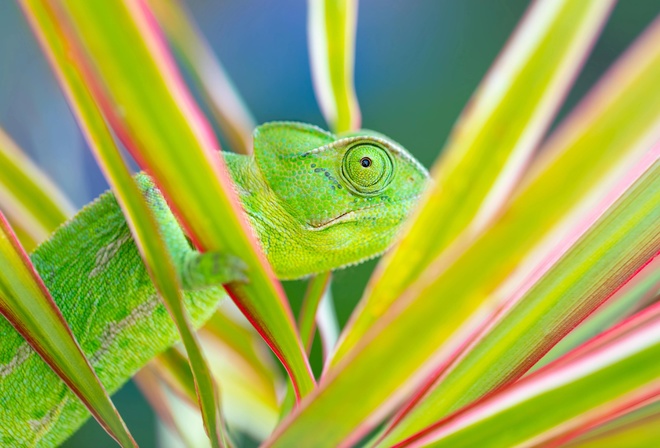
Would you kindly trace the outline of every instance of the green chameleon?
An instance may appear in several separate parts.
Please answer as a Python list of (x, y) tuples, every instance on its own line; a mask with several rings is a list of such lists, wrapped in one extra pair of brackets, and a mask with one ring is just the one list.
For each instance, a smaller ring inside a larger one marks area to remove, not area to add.
[[(254, 133), (254, 156), (223, 154), (244, 209), (278, 278), (293, 279), (347, 266), (376, 256), (387, 249), (427, 182), (428, 173), (403, 147), (372, 131), (335, 136), (309, 124), (278, 122), (259, 126)], [(177, 332), (146, 271), (117, 202), (111, 193), (105, 193), (78, 213), (31, 254), (31, 259), (105, 387), (112, 394), (152, 358), (177, 342)], [(6, 320), (0, 320), (0, 446), (55, 446), (66, 440), (89, 416), (88, 411)], [(210, 317), (225, 294), (221, 284), (231, 281), (249, 281), (240, 259), (216, 253), (201, 254), (193, 249), (150, 177), (138, 173), (136, 180), (156, 217), (185, 289), (185, 304), (195, 326), (200, 326)]]

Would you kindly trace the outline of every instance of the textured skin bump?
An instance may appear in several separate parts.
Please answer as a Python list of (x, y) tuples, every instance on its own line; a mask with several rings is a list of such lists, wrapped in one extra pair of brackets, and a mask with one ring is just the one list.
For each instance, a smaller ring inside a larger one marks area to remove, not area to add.
[[(378, 255), (389, 246), (427, 181), (428, 173), (404, 149), (380, 135), (367, 131), (340, 138), (312, 126), (298, 123), (269, 123), (255, 130), (255, 156), (224, 155), (244, 208), (270, 262), (280, 278), (296, 278), (353, 264)], [(175, 343), (177, 339), (176, 329), (152, 285), (118, 204), (110, 193), (105, 193), (60, 228), (31, 254), (32, 261), (106, 389), (113, 393), (152, 358)], [(86, 409), (5, 319), (0, 319), (0, 446), (25, 447), (49, 447), (58, 445), (79, 428), (90, 415)], [(351, 187), (341, 167), (347, 152), (356, 145), (375, 145), (392, 165), (392, 171), (383, 186), (363, 194)], [(146, 175), (140, 174), (135, 178), (156, 217), (175, 264), (180, 270), (194, 252), (158, 190)], [(195, 326), (200, 326), (210, 317), (225, 294), (220, 286), (184, 292), (185, 304)]]

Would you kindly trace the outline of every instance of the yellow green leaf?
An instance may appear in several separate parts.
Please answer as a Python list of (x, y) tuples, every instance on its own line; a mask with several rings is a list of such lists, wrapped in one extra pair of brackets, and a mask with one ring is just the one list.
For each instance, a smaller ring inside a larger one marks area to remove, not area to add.
[(355, 36), (357, 17), (357, 0), (308, 0), (308, 40), (313, 79), (317, 99), (326, 120), (335, 133), (341, 133), (359, 128), (361, 118), (353, 81)]
[[(608, 342), (567, 362), (553, 363), (522, 380), (487, 397), (476, 404), (435, 424), (398, 445), (409, 447), (423, 446), (438, 447), (477, 446), (486, 448), (508, 446), (561, 446), (575, 432), (626, 412), (660, 396), (660, 365), (655, 361), (660, 354), (660, 321), (657, 305), (647, 318), (642, 312), (640, 317), (616, 329)], [(625, 443), (619, 446), (635, 446)], [(596, 446), (609, 446), (605, 443)]]
[[(612, 199), (621, 196), (612, 206), (602, 205), (608, 209), (583, 235), (579, 229), (557, 246), (557, 253), (562, 255), (557, 262), (552, 254), (539, 270), (542, 276), (508, 297), (499, 306), (504, 310), (487, 315), (488, 325), (453, 365), (445, 370), (438, 381), (395, 425), (381, 444), (386, 446), (406, 438), (429, 424), (470, 403), (488, 392), (517, 379), (573, 328), (614, 293), (660, 251), (660, 235), (655, 224), (660, 218), (660, 145), (630, 173), (630, 180), (637, 179), (633, 186), (627, 187), (625, 182), (612, 193)], [(579, 236), (577, 243), (570, 242)]]
[(647, 448), (653, 446), (660, 438), (660, 401), (656, 398), (652, 403), (640, 409), (622, 416), (608, 423), (601, 425), (566, 443), (565, 447), (576, 448)]
[(219, 146), (209, 126), (184, 85), (168, 51), (155, 27), (156, 23), (144, 2), (93, 2), (75, 0), (63, 4), (85, 46), (98, 76), (96, 82), (102, 84), (94, 92), (114, 130), (136, 159), (149, 170), (193, 241), (200, 249), (224, 252), (240, 257), (249, 267), (249, 283), (232, 283), (226, 286), (231, 297), (264, 338), (289, 372), (298, 396), (304, 396), (313, 389), (315, 383), (289, 307), (283, 292), (249, 228), (219, 151)]
[(45, 173), (27, 158), (13, 141), (4, 131), (0, 128), (0, 207), (14, 225), (19, 227), (23, 233), (36, 243), (41, 242), (61, 224), (73, 215), (74, 208), (56, 185), (49, 180)]
[(196, 338), (187, 314), (183, 306), (183, 298), (176, 270), (166, 247), (155, 219), (142, 196), (125, 163), (110, 131), (107, 127), (103, 116), (87, 88), (88, 81), (80, 50), (72, 39), (72, 35), (58, 19), (58, 11), (40, 0), (26, 0), (24, 4), (26, 12), (67, 96), (76, 116), (101, 167), (108, 177), (109, 182), (122, 209), (153, 281), (177, 327), (189, 357), (204, 421), (213, 446), (223, 446), (227, 444), (222, 422), (217, 390)]
[(591, 0), (587, 1), (552, 0), (535, 2), (461, 116), (441, 156), (432, 169), (433, 185), (422, 200), (419, 208), (405, 232), (406, 238), (384, 259), (370, 282), (358, 308), (345, 329), (331, 364), (336, 366), (363, 337), (372, 325), (436, 257), (451, 246), (455, 248), (462, 242), (469, 241), (492, 220), (516, 183), (525, 165), (545, 133), (613, 5), (612, 1)]
[(248, 154), (252, 152), (252, 131), (255, 127), (255, 121), (244, 102), (239, 95), (225, 70), (202, 35), (197, 28), (190, 14), (180, 0), (149, 0), (149, 3), (172, 43), (178, 54), (202, 92), (206, 102), (234, 151), (241, 153)]
[(299, 315), (298, 323), (301, 335), (308, 354), (311, 350), (316, 328), (316, 321), (317, 313), (319, 309), (319, 305), (326, 291), (330, 287), (331, 279), (331, 272), (327, 272), (313, 277), (309, 282), (305, 294)]

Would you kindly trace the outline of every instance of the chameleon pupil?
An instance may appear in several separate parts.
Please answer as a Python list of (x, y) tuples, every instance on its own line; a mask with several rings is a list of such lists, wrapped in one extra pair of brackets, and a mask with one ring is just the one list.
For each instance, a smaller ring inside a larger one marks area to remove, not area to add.
[(374, 195), (386, 187), (391, 179), (393, 171), (393, 166), (392, 161), (386, 149), (370, 142), (361, 142), (354, 146), (349, 148), (345, 154), (342, 163), (342, 175), (354, 192), (363, 195)]

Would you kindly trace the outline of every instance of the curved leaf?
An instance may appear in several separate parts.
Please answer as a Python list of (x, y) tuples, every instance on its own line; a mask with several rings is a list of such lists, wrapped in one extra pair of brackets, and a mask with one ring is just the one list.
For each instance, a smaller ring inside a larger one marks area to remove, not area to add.
[(223, 427), (216, 388), (184, 307), (181, 289), (171, 256), (168, 252), (156, 221), (148, 207), (129, 171), (97, 105), (86, 87), (85, 71), (80, 54), (56, 11), (40, 0), (25, 0), (25, 10), (56, 73), (82, 129), (121, 206), (152, 279), (175, 323), (191, 361), (192, 372), (205, 425), (214, 446), (226, 446), (226, 436)]
[(249, 266), (250, 283), (233, 283), (225, 286), (231, 297), (280, 359), (289, 373), (298, 397), (303, 396), (313, 389), (315, 383), (289, 307), (282, 290), (248, 226), (219, 152), (218, 143), (182, 81), (162, 40), (155, 22), (143, 0), (127, 2), (92, 2), (78, 0), (63, 3), (84, 43), (102, 84), (94, 92), (95, 98), (120, 139), (142, 166), (146, 166), (194, 242), (201, 249), (226, 252), (239, 257)]
[(326, 120), (335, 133), (340, 133), (360, 128), (361, 117), (353, 81), (355, 35), (358, 0), (308, 0), (308, 41), (314, 86), (317, 99)]
[[(432, 390), (416, 403), (380, 443), (389, 446), (487, 393), (520, 377), (566, 334), (638, 272), (660, 249), (660, 234), (655, 224), (660, 218), (660, 145), (631, 175), (632, 180), (640, 176), (630, 188), (625, 181), (613, 192), (612, 197), (620, 196), (607, 210), (584, 234), (576, 230), (576, 236), (581, 235), (579, 240), (573, 244), (574, 237), (563, 243), (539, 270), (536, 277), (514, 294), (513, 298), (490, 316), (480, 335), (453, 365), (447, 369)], [(583, 228), (588, 226), (592, 220), (587, 220)]]
[(575, 448), (618, 448), (622, 447), (631, 448), (646, 448), (654, 445), (660, 438), (660, 399), (655, 402), (631, 413), (627, 413), (611, 422), (601, 425), (573, 440), (565, 444), (566, 447)]
[(252, 152), (252, 130), (256, 127), (255, 121), (244, 102), (234, 87), (232, 82), (219, 61), (214, 55), (212, 50), (197, 28), (191, 16), (180, 0), (148, 0), (158, 19), (193, 78), (200, 88), (210, 109), (234, 150), (239, 153), (248, 154)]
[[(570, 361), (551, 364), (526, 378), (484, 399), (465, 410), (449, 417), (396, 446), (422, 446), (445, 447), (470, 446), (490, 447), (513, 446), (536, 446), (553, 441), (558, 442), (562, 437), (579, 427), (601, 421), (609, 415), (616, 415), (660, 395), (660, 364), (656, 362), (660, 352), (660, 319), (657, 309), (648, 316), (641, 315), (642, 322), (632, 319), (611, 333), (610, 340), (579, 356), (573, 357)], [(503, 427), (511, 429), (502, 432)]]
[(467, 242), (491, 221), (517, 182), (525, 165), (545, 133), (608, 15), (613, 2), (596, 0), (580, 1), (536, 1), (472, 99), (456, 126), (441, 156), (432, 169), (434, 184), (422, 200), (405, 233), (406, 237), (383, 261), (370, 281), (359, 306), (344, 330), (339, 346), (332, 360), (332, 366), (336, 366), (432, 260), (450, 246), (456, 247), (459, 236)]
[(309, 280), (299, 315), (298, 322), (301, 336), (308, 354), (311, 350), (316, 328), (316, 321), (320, 303), (330, 286), (332, 276), (330, 271), (315, 276)]
[(42, 241), (49, 235), (61, 224), (73, 215), (74, 207), (57, 187), (45, 174), (24, 155), (18, 147), (4, 131), (0, 128), (0, 208), (14, 224), (19, 226), (33, 240), (38, 243)]
[(631, 314), (634, 309), (641, 309), (648, 300), (655, 301), (660, 293), (660, 259), (655, 259), (641, 270), (618, 292), (557, 344), (535, 365), (534, 369), (540, 368), (609, 328)]

